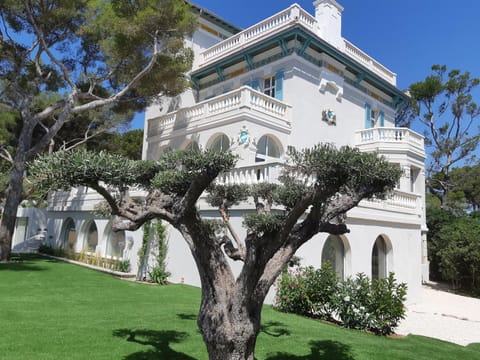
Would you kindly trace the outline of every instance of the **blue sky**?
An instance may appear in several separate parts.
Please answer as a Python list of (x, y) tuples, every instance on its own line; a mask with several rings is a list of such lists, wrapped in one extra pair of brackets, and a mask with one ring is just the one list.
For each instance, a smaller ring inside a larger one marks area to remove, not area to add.
[[(406, 89), (412, 83), (423, 80), (430, 72), (431, 64), (445, 64), (450, 69), (458, 69), (471, 72), (473, 76), (480, 77), (480, 38), (480, 1), (475, 0), (337, 0), (344, 8), (342, 26), (342, 36), (397, 74), (397, 86), (401, 89)], [(233, 24), (243, 28), (248, 27), (290, 6), (294, 2), (287, 0), (247, 0), (237, 1), (215, 0), (194, 0), (196, 4), (208, 9)], [(313, 14), (312, 0), (298, 0), (297, 3), (304, 9)], [(133, 128), (143, 127), (143, 115), (139, 115), (132, 124)]]

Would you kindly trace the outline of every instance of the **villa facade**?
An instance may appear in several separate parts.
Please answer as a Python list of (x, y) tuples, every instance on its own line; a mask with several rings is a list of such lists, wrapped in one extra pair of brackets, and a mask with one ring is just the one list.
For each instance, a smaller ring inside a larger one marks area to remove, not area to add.
[[(403, 168), (403, 175), (393, 194), (386, 200), (362, 201), (358, 207), (348, 212), (346, 222), (351, 232), (342, 236), (319, 234), (297, 252), (302, 264), (320, 267), (325, 260), (332, 263), (339, 277), (345, 278), (361, 272), (373, 278), (385, 277), (389, 272), (394, 272), (397, 279), (408, 284), (408, 300), (413, 301), (419, 297), (422, 281), (428, 279), (428, 264), (426, 250), (424, 167), (425, 155), (423, 137), (408, 129), (395, 127), (396, 108), (409, 98), (396, 87), (396, 74), (391, 71), (341, 36), (342, 7), (334, 0), (316, 0), (314, 4), (314, 16), (296, 4), (242, 31), (215, 15), (194, 5), (193, 10), (199, 13), (199, 27), (192, 37), (185, 40), (195, 53), (194, 65), (190, 75), (193, 86), (182, 95), (150, 106), (145, 115), (143, 159), (154, 160), (170, 149), (214, 149), (220, 151), (231, 151), (239, 156), (237, 167), (231, 172), (220, 176), (218, 182), (252, 184), (266, 181), (277, 182), (289, 146), (304, 148), (323, 142), (357, 147), (361, 151), (378, 153)], [(53, 245), (67, 247), (76, 251), (83, 249), (109, 257), (128, 258), (135, 272), (137, 253), (142, 241), (142, 231), (113, 234), (110, 219), (96, 217), (92, 211), (100, 196), (91, 190), (80, 188), (67, 193), (56, 193), (51, 196), (43, 221), (33, 226), (18, 227), (14, 247), (35, 236)], [(172, 273), (170, 281), (201, 285), (194, 262), (186, 245), (178, 232), (170, 228), (168, 269)], [(253, 204), (247, 201), (233, 209), (231, 219), (242, 235), (242, 215), (255, 209)], [(216, 210), (201, 201), (199, 208), (206, 217), (219, 218)], [(19, 210), (19, 219), (28, 217)]]

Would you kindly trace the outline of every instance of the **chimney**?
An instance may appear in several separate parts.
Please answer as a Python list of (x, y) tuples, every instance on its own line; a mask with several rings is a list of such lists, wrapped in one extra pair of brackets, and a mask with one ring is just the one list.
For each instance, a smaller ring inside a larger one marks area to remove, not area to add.
[(341, 28), (343, 7), (335, 0), (316, 0), (313, 4), (315, 8), (315, 16), (318, 26), (318, 36), (335, 47), (343, 51), (345, 46), (341, 33)]

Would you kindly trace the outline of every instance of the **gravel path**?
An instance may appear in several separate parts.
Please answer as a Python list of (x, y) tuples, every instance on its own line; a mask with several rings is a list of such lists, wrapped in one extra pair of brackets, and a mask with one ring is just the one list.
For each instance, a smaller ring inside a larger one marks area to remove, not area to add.
[(480, 299), (471, 298), (454, 294), (428, 286), (423, 286), (422, 300), (418, 303), (407, 306), (407, 315), (395, 332), (402, 335), (413, 334), (427, 336), (463, 345), (467, 345), (471, 343), (480, 343)]

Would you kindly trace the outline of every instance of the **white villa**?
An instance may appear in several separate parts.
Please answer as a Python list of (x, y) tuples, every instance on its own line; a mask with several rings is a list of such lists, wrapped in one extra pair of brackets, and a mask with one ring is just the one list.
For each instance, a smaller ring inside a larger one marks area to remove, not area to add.
[[(321, 266), (324, 261), (332, 262), (338, 275), (344, 278), (362, 272), (374, 278), (383, 277), (393, 270), (397, 279), (408, 284), (408, 301), (413, 301), (419, 298), (422, 281), (428, 280), (428, 264), (426, 250), (424, 164), (425, 157), (423, 137), (408, 129), (395, 127), (395, 113), (398, 105), (408, 99), (396, 86), (397, 75), (342, 37), (341, 32), (343, 8), (334, 0), (315, 0), (313, 15), (296, 4), (244, 30), (238, 28), (205, 9), (192, 5), (192, 10), (198, 13), (199, 28), (186, 42), (195, 51), (195, 61), (190, 75), (193, 87), (180, 96), (149, 107), (145, 115), (143, 158), (153, 160), (169, 149), (205, 148), (232, 151), (240, 156), (236, 170), (222, 176), (219, 181), (227, 183), (253, 183), (277, 180), (288, 146), (303, 148), (322, 142), (354, 146), (365, 152), (377, 152), (403, 168), (403, 175), (393, 195), (384, 201), (365, 201), (349, 212), (346, 221), (351, 233), (341, 236), (319, 234), (297, 252), (303, 265)], [(56, 193), (51, 196), (46, 211), (20, 208), (13, 248), (21, 250), (42, 239), (50, 245), (68, 247), (78, 252), (84, 249), (108, 257), (129, 259), (135, 273), (137, 265), (137, 253), (142, 241), (142, 231), (113, 234), (110, 219), (97, 217), (91, 212), (101, 197), (90, 189), (78, 188), (68, 193)], [(168, 269), (171, 273), (171, 281), (199, 285), (200, 281), (191, 255), (180, 234), (170, 228)], [(253, 203), (246, 202), (232, 211), (232, 220), (241, 233), (242, 214), (253, 209)], [(205, 216), (218, 217), (217, 211), (202, 202), (199, 206)]]

